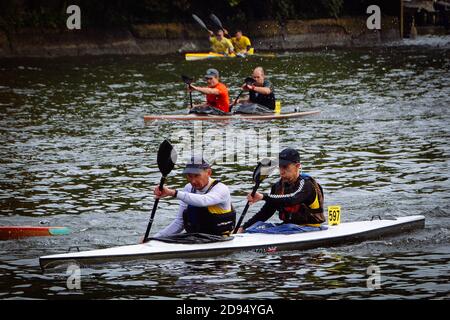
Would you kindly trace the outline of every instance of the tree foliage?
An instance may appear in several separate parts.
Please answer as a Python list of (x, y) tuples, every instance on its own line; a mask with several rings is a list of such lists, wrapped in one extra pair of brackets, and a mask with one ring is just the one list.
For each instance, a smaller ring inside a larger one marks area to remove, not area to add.
[(377, 4), (383, 7), (382, 13), (393, 14), (399, 7), (398, 1), (380, 0), (217, 0), (213, 1), (193, 0), (173, 0), (169, 1), (153, 0), (101, 0), (97, 1), (87, 0), (0, 0), (0, 24), (3, 28), (40, 27), (48, 27), (53, 28), (64, 27), (67, 16), (65, 9), (72, 4), (79, 5), (81, 9), (83, 26), (128, 26), (134, 23), (187, 22), (192, 22), (191, 14), (195, 13), (203, 18), (213, 12), (227, 22), (236, 23), (249, 23), (260, 20), (275, 20), (282, 24), (285, 20), (292, 19), (331, 18), (346, 15), (365, 15), (366, 8), (371, 4)]

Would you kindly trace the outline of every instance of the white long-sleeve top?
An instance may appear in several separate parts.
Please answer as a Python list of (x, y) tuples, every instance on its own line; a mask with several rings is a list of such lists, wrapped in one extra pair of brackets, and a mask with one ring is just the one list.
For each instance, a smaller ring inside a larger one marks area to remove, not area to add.
[(206, 207), (216, 205), (225, 210), (231, 210), (231, 197), (230, 192), (227, 186), (220, 182), (213, 187), (208, 193), (205, 193), (213, 182), (213, 179), (209, 178), (207, 186), (200, 190), (195, 190), (195, 193), (192, 192), (193, 188), (189, 182), (182, 191), (178, 191), (177, 197), (180, 201), (179, 209), (175, 219), (172, 223), (162, 230), (156, 233), (154, 237), (164, 237), (176, 234), (182, 232), (184, 229), (183, 213), (186, 209), (188, 205), (199, 207)]

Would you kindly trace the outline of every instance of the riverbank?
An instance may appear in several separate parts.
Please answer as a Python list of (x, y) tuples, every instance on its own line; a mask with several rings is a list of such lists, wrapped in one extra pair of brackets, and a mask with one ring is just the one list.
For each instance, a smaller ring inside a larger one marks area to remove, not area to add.
[[(133, 25), (128, 28), (82, 28), (81, 30), (27, 29), (0, 31), (0, 57), (48, 57), (102, 55), (122, 55), (127, 54), (144, 55), (151, 54), (158, 55), (191, 51), (209, 51), (209, 44), (204, 30), (193, 24), (168, 23), (166, 24), (141, 24)], [(366, 17), (354, 17), (334, 19), (299, 20), (288, 20), (283, 26), (274, 21), (261, 21), (245, 28), (243, 32), (250, 36), (257, 51), (296, 50), (327, 47), (371, 46), (400, 39), (398, 18), (383, 16), (381, 30), (369, 30), (366, 26)]]

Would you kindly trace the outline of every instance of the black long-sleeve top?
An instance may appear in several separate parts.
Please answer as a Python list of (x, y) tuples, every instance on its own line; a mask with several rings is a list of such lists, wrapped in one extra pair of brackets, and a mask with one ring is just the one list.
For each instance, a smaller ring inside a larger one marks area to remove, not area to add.
[[(265, 221), (272, 217), (275, 212), (282, 210), (283, 207), (301, 204), (309, 205), (315, 201), (316, 197), (316, 189), (314, 188), (313, 181), (309, 176), (304, 175), (300, 175), (298, 179), (293, 183), (283, 182), (280, 180), (272, 186), (270, 194), (264, 194), (263, 200), (266, 202), (259, 211), (243, 225), (244, 230), (258, 221)], [(313, 223), (307, 221), (308, 217), (305, 217), (305, 223)]]

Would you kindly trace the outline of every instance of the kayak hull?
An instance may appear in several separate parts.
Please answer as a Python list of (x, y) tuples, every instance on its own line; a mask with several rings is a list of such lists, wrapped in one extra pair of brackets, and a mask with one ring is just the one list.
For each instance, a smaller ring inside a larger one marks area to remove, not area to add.
[(45, 236), (49, 236), (64, 235), (70, 232), (68, 228), (64, 227), (46, 227), (42, 226), (38, 227), (34, 226), (0, 226), (0, 240), (19, 239), (19, 238), (28, 237)]
[(193, 61), (209, 59), (216, 58), (234, 58), (237, 56), (233, 54), (231, 55), (227, 55), (211, 52), (208, 53), (186, 53), (185, 56), (185, 60), (188, 61)]
[(236, 234), (232, 240), (205, 244), (176, 244), (152, 240), (144, 244), (130, 245), (97, 250), (43, 256), (39, 259), (42, 270), (62, 264), (73, 263), (84, 265), (114, 261), (123, 261), (144, 259), (155, 260), (217, 256), (241, 251), (260, 250), (264, 252), (288, 250), (304, 250), (319, 247), (327, 247), (369, 240), (410, 231), (424, 227), (425, 221), (424, 216), (411, 216), (409, 217), (401, 217), (394, 220), (380, 220), (343, 223), (337, 226), (329, 226), (327, 230), (292, 234), (288, 235), (258, 234)]
[(297, 112), (290, 113), (268, 114), (242, 114), (220, 115), (212, 115), (190, 114), (161, 115), (148, 115), (144, 116), (144, 121), (168, 120), (177, 121), (213, 121), (236, 120), (275, 120), (295, 118), (303, 117), (311, 115), (319, 114), (321, 110), (311, 110), (313, 111)]
[(240, 57), (242, 58), (254, 56), (256, 57), (271, 58), (275, 58), (277, 54), (269, 53), (248, 53), (244, 55), (234, 54), (226, 55), (213, 52), (210, 52), (206, 53), (186, 53), (185, 56), (185, 60), (188, 61), (195, 61), (208, 59), (221, 58), (233, 58)]

